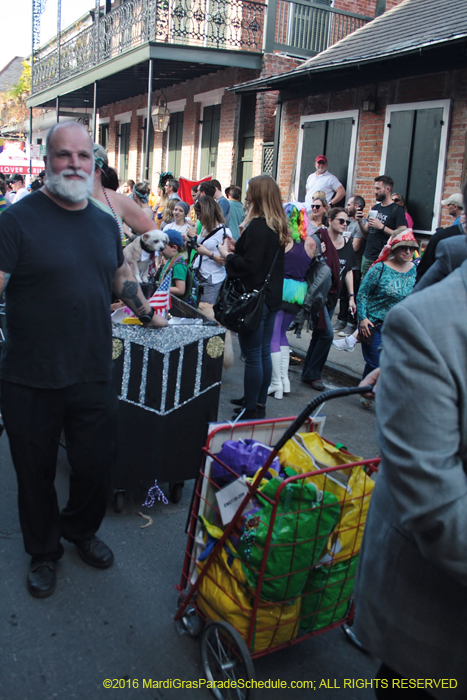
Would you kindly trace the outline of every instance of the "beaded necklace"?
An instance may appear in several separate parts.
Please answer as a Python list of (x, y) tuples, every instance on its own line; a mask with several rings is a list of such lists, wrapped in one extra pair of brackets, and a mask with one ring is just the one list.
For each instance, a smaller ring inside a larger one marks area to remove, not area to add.
[(121, 226), (119, 218), (114, 209), (107, 194), (106, 189), (102, 185), (102, 190), (106, 199), (108, 205), (111, 210), (115, 220), (117, 223), (119, 230), (122, 243), (124, 241), (125, 235)]

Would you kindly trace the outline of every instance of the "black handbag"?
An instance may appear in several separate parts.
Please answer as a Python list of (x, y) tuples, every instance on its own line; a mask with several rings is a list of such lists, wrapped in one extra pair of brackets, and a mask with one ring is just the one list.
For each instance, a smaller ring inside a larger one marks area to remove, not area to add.
[(241, 279), (226, 277), (219, 291), (217, 299), (213, 307), (214, 315), (217, 321), (227, 329), (234, 332), (249, 332), (257, 330), (260, 324), (265, 301), (266, 291), (279, 251), (278, 249), (275, 256), (268, 274), (263, 285), (260, 290), (247, 291)]

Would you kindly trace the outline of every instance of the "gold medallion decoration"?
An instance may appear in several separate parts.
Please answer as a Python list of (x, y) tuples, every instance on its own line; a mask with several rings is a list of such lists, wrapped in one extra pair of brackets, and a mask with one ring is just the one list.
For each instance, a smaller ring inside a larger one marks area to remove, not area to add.
[(112, 349), (112, 359), (115, 360), (120, 356), (123, 351), (123, 343), (120, 339), (116, 338), (113, 338)]
[(209, 339), (206, 346), (206, 351), (209, 357), (214, 358), (218, 358), (223, 354), (224, 348), (224, 340), (219, 336), (214, 336)]

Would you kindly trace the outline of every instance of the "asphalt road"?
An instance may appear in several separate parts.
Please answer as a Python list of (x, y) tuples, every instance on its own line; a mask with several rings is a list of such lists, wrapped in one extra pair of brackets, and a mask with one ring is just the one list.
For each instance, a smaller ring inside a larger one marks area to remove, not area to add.
[[(174, 587), (179, 581), (186, 539), (184, 531), (193, 483), (187, 482), (180, 503), (165, 505), (157, 503), (151, 511), (141, 508), (142, 494), (127, 494), (123, 513), (117, 514), (110, 508), (99, 533), (115, 552), (115, 566), (105, 571), (92, 569), (81, 561), (71, 545), (65, 543), (66, 552), (59, 565), (57, 589), (52, 597), (42, 600), (32, 599), (25, 587), (28, 558), (23, 549), (16, 505), (16, 485), (6, 435), (0, 439), (2, 486), (0, 498), (0, 602), (2, 632), (0, 636), (0, 700), (104, 700), (142, 698), (162, 700), (170, 698), (200, 699), (212, 697), (208, 690), (147, 687), (154, 681), (177, 679), (188, 681), (204, 678), (200, 659), (199, 640), (178, 633), (173, 618), (178, 594)], [(375, 697), (371, 688), (344, 687), (344, 680), (371, 680), (379, 663), (349, 643), (342, 630), (337, 629), (255, 661), (256, 680), (313, 681), (328, 700), (363, 700)], [(329, 440), (342, 442), (353, 452), (366, 458), (375, 456), (378, 452), (374, 434), (374, 412), (364, 411), (357, 396), (328, 402), (322, 411), (327, 417), (324, 433)], [(296, 415), (316, 392), (299, 382), (299, 368), (292, 368), (292, 393), (281, 401), (271, 399), (268, 404), (268, 417)], [(234, 368), (224, 374), (218, 419), (229, 419), (231, 414), (230, 399), (241, 395), (243, 365), (237, 360)], [(265, 690), (256, 691), (257, 700), (292, 698), (301, 700), (312, 695), (311, 689)], [(61, 449), (58, 462), (57, 487), (62, 504), (66, 498), (68, 467), (65, 454)], [(146, 522), (136, 511), (148, 512), (154, 520), (151, 526), (141, 529)], [(120, 688), (104, 688), (105, 679), (120, 679)], [(327, 384), (337, 386), (329, 377)], [(183, 439), (183, 425), (179, 437)]]

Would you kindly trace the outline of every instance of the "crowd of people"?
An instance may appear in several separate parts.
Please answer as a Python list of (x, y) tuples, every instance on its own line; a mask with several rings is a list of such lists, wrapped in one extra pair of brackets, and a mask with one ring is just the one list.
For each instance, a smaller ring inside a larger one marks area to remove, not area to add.
[[(225, 280), (240, 280), (246, 293), (266, 287), (257, 327), (238, 332), (244, 366), (244, 396), (232, 399), (235, 420), (265, 418), (268, 394), (278, 399), (290, 391), (288, 330), (311, 324), (312, 334), (301, 379), (318, 392), (325, 388), (321, 375), (331, 346), (352, 352), (360, 340), (365, 364), (363, 382), (377, 387), (376, 400), (382, 464), (370, 508), (357, 574), (355, 633), (364, 646), (382, 660), (379, 679), (455, 678), (465, 697), (465, 626), (459, 623), (465, 599), (466, 565), (465, 549), (466, 437), (464, 428), (467, 382), (465, 368), (467, 253), (465, 210), (467, 188), (443, 201), (455, 223), (433, 236), (420, 263), (417, 241), (402, 193), (394, 193), (392, 177), (383, 173), (374, 177), (375, 204), (367, 212), (365, 199), (356, 192), (341, 206), (346, 190), (328, 170), (326, 156), (316, 158), (316, 172), (307, 179), (305, 202), (284, 203), (277, 182), (265, 174), (250, 179), (243, 206), (240, 188), (233, 184), (224, 194), (217, 179), (197, 183), (183, 201), (178, 180), (164, 172), (155, 195), (147, 182), (125, 181), (121, 187), (104, 149), (91, 141), (84, 126), (70, 122), (54, 126), (47, 138), (46, 168), (29, 195), (21, 175), (0, 182), (0, 295), (6, 291), (8, 335), (0, 362), (1, 408), (17, 476), (19, 513), (25, 549), (31, 557), (26, 586), (33, 597), (45, 598), (55, 591), (57, 562), (64, 554), (61, 538), (72, 542), (85, 563), (103, 569), (113, 564), (113, 552), (96, 534), (105, 514), (110, 472), (114, 458), (117, 401), (111, 375), (111, 292), (138, 317), (143, 326), (156, 329), (168, 325), (164, 317), (155, 313), (146, 296), (169, 278), (170, 292), (211, 312)], [(124, 257), (123, 246), (154, 230), (164, 240), (159, 259), (149, 266), (151, 279), (145, 294)], [(60, 513), (54, 485), (57, 451), (63, 428), (71, 470), (69, 501)], [(365, 408), (371, 407), (375, 392), (363, 398)], [(339, 302), (339, 318), (332, 327), (332, 316)], [(424, 691), (416, 697), (433, 697)]]
[[(322, 373), (331, 348), (352, 353), (359, 342), (365, 365), (364, 376), (378, 366), (382, 325), (388, 311), (412, 291), (415, 283), (435, 260), (435, 247), (438, 242), (462, 231), (463, 198), (457, 192), (442, 202), (454, 218), (453, 226), (434, 235), (423, 259), (418, 254), (418, 244), (413, 232), (413, 220), (409, 213), (402, 193), (393, 191), (394, 183), (388, 174), (374, 177), (375, 204), (367, 211), (365, 199), (356, 193), (348, 198), (345, 206), (338, 206), (346, 195), (345, 188), (329, 170), (326, 155), (317, 155), (315, 162), (316, 171), (307, 178), (305, 202), (284, 203), (277, 184), (268, 177), (252, 178), (242, 204), (242, 191), (236, 184), (223, 190), (219, 180), (207, 179), (193, 183), (190, 190), (169, 172), (162, 173), (154, 193), (149, 182), (127, 179), (121, 185), (103, 147), (95, 143), (93, 152), (95, 164), (91, 202), (115, 219), (123, 246), (150, 231), (163, 231), (167, 237), (167, 245), (158, 257), (151, 252), (151, 261), (145, 293), (153, 292), (169, 273), (172, 277), (170, 291), (213, 318), (213, 307), (226, 276), (234, 273), (253, 289), (263, 284), (270, 255), (263, 250), (265, 231), (254, 234), (259, 220), (264, 221), (280, 240), (280, 258), (274, 266), (268, 296), (268, 309), (274, 315), (265, 317), (264, 336), (252, 354), (247, 339), (239, 338), (245, 369), (245, 392), (241, 399), (233, 399), (234, 404), (240, 403), (240, 416), (261, 417), (265, 415), (267, 394), (279, 400), (290, 391), (289, 375), (290, 349), (287, 334), (293, 328), (299, 336), (306, 322), (313, 331), (301, 373), (301, 381), (319, 392), (325, 389)], [(26, 189), (22, 175), (14, 175), (6, 180), (0, 175), (0, 212), (44, 185), (44, 171)], [(255, 401), (250, 397), (254, 374), (260, 384)], [(364, 408), (372, 408), (372, 399), (361, 399)], [(263, 375), (269, 383), (264, 396)], [(338, 306), (337, 321), (331, 323)]]

